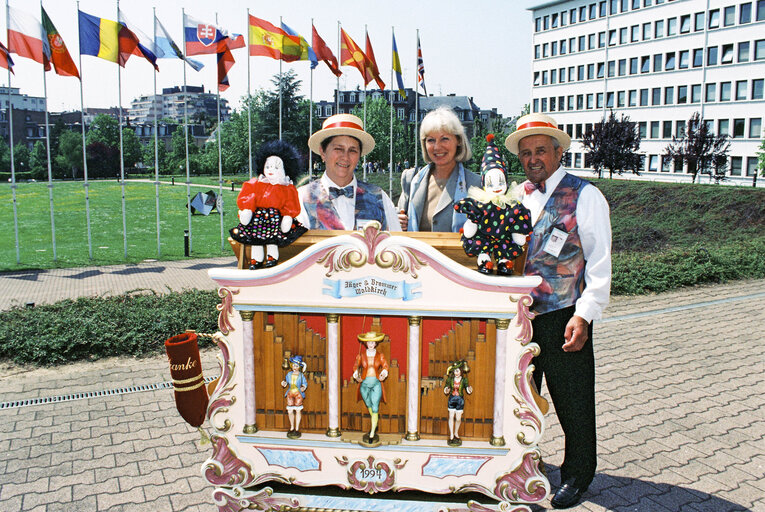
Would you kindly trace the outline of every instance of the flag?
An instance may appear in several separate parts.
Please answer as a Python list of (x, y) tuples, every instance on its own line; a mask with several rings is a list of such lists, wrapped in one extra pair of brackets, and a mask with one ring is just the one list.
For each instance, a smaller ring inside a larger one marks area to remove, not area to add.
[(15, 74), (12, 68), (14, 64), (11, 58), (9, 50), (0, 42), (0, 67), (2, 67), (10, 70), (10, 72)]
[(369, 83), (372, 79), (370, 76), (367, 80), (366, 65), (366, 57), (358, 46), (341, 27), (341, 65), (352, 66), (356, 67), (359, 71), (364, 79), (365, 85)]
[(79, 78), (79, 73), (75, 64), (72, 59), (64, 42), (43, 7), (41, 5), (41, 17), (43, 30), (43, 34), (46, 38), (43, 42), (43, 52), (46, 72), (49, 68), (52, 63), (56, 73), (62, 76), (73, 76)]
[(211, 54), (224, 53), (225, 48), (231, 50), (244, 47), (245, 43), (242, 35), (238, 34), (231, 35), (225, 30), (210, 24), (206, 24), (196, 19), (184, 14), (184, 29), (186, 45), (186, 55), (190, 56), (204, 54)]
[[(80, 41), (80, 54), (98, 57), (108, 61), (117, 63), (123, 67), (131, 55), (138, 55), (147, 58), (156, 69), (156, 56), (145, 48), (140, 48), (138, 37), (122, 23), (93, 16), (78, 10), (78, 17)], [(143, 52), (147, 51), (150, 56)]]
[(11, 53), (15, 53), (22, 57), (31, 59), (43, 65), (44, 63), (42, 34), (43, 32), (42, 25), (32, 16), (24, 12), (8, 6), (8, 49)]
[(367, 32), (366, 35), (366, 78), (364, 79), (368, 82), (374, 79), (380, 89), (385, 89), (385, 84), (381, 78), (369, 37)]
[(311, 69), (314, 69), (318, 64), (318, 59), (312, 48), (303, 37), (289, 27), (283, 22), (281, 22), (281, 27), (286, 33), (286, 34), (292, 38), (298, 38), (298, 42), (300, 47), (300, 58), (297, 60), (309, 60), (311, 63)]
[(230, 69), (234, 64), (235, 60), (228, 45), (224, 46), (222, 51), (217, 53), (218, 89), (220, 91), (225, 91), (230, 86), (227, 74)]
[(312, 46), (317, 58), (323, 60), (333, 73), (338, 77), (343, 75), (338, 66), (338, 61), (324, 41), (319, 35), (314, 26), (312, 26)]
[(402, 71), (394, 33), (392, 36), (392, 69), (393, 69), (398, 87), (399, 94), (404, 98), (406, 98), (405, 88), (403, 82)]
[(424, 66), (419, 36), (418, 34), (417, 39), (417, 69), (418, 83), (418, 87), (421, 86), (426, 96), (427, 94), (424, 78)]
[(263, 56), (288, 62), (299, 60), (302, 53), (300, 42), (300, 36), (296, 37), (289, 34), (281, 28), (279, 28), (267, 21), (251, 15), (249, 17), (249, 29), (250, 39), (249, 56)]
[(157, 57), (160, 58), (177, 58), (185, 61), (196, 71), (200, 71), (204, 65), (199, 61), (184, 57), (182, 50), (176, 44), (159, 20), (155, 16), (155, 39), (154, 43), (157, 48), (162, 51), (163, 55)]
[(129, 30), (135, 37), (137, 41), (135, 54), (145, 58), (158, 70), (156, 62), (159, 52), (155, 46), (154, 41), (134, 25), (128, 22), (123, 12), (118, 9), (118, 20), (122, 26)]

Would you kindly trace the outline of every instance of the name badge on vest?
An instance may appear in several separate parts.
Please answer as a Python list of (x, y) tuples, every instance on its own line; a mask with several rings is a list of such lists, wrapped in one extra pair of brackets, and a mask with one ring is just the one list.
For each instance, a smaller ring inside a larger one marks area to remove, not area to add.
[(569, 234), (557, 228), (553, 228), (553, 229), (543, 249), (543, 251), (557, 258), (561, 251)]

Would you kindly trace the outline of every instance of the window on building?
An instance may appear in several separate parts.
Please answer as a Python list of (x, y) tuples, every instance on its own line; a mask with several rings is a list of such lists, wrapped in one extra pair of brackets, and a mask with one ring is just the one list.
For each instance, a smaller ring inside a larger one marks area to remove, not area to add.
[(565, 96), (559, 96), (558, 99), (558, 107), (559, 111), (564, 111), (565, 109)]
[(569, 95), (568, 97), (567, 95), (567, 110), (572, 111), (570, 110), (574, 110), (574, 97), (573, 95)]
[(585, 73), (584, 70), (584, 65), (579, 65), (577, 68), (577, 80), (582, 81), (584, 80)]
[(615, 75), (615, 61), (608, 61), (608, 69), (607, 76), (610, 77), (614, 77)]
[(657, 172), (658, 170), (659, 160), (659, 156), (657, 155), (650, 155), (649, 158), (649, 169), (648, 167), (649, 172)]
[(684, 50), (679, 52), (678, 57), (678, 69), (687, 69), (689, 66), (689, 52), (688, 50)]
[(739, 101), (747, 99), (747, 80), (736, 81), (736, 86), (735, 99)]
[(625, 106), (626, 100), (626, 95), (625, 91), (618, 91), (617, 94), (617, 107), (621, 108)]
[(548, 83), (548, 71), (543, 71), (542, 74), (542, 85), (547, 85)]
[(705, 120), (707, 119), (703, 120), (703, 121), (706, 126), (709, 133), (714, 133), (714, 127), (715, 125), (714, 120)]
[(687, 103), (688, 99), (687, 94), (687, 86), (683, 85), (684, 86), (678, 86), (677, 95), (677, 103), (679, 104), (683, 104)]
[(666, 57), (665, 64), (665, 70), (669, 71), (675, 69), (675, 53), (673, 52), (668, 52), (665, 57)]
[(731, 101), (731, 82), (722, 82), (720, 85), (720, 101)]
[(551, 16), (551, 28), (557, 28), (558, 26), (558, 13), (553, 13)]
[(746, 177), (747, 176), (754, 176), (757, 171), (758, 165), (758, 159), (755, 157), (747, 157)]
[(599, 17), (605, 17), (607, 14), (607, 4), (606, 0), (602, 0), (599, 4)]
[[(573, 38), (569, 38), (569, 45), (568, 43), (570, 53), (573, 53), (577, 51), (576, 44), (576, 38), (571, 37)], [(584, 48), (580, 48), (580, 51), (584, 50)]]
[(574, 167), (577, 168), (581, 168), (582, 164), (582, 157), (581, 153), (575, 153), (574, 160)]
[(614, 106), (614, 92), (607, 92), (606, 95), (606, 107), (609, 108), (613, 108)]
[(655, 54), (653, 57), (653, 70), (654, 72), (658, 72), (662, 71), (662, 54)]
[(668, 156), (662, 155), (660, 156), (661, 164), (661, 172), (667, 172), (667, 173), (671, 171), (672, 158)]
[(632, 107), (637, 106), (637, 90), (630, 90), (628, 93), (628, 106)]
[(558, 72), (559, 82), (560, 83), (564, 83), (566, 80), (566, 68), (559, 68)]
[(403, 121), (405, 118), (405, 108), (398, 108), (397, 111), (397, 116), (399, 120)]
[(646, 87), (646, 89), (640, 89), (640, 106), (647, 106), (648, 104), (648, 99), (649, 91)]
[(669, 86), (671, 87), (665, 87), (664, 90), (664, 104), (666, 105), (670, 105), (674, 103), (674, 87)]
[(650, 70), (650, 57), (648, 56), (642, 56), (641, 58), (640, 71), (642, 73), (648, 73)]
[(702, 31), (704, 30), (704, 26), (705, 12), (697, 12), (694, 16), (694, 31)]
[(635, 57), (630, 59), (629, 68), (629, 72), (632, 76), (633, 75), (638, 73), (638, 59), (639, 58)]
[(751, 3), (742, 3), (739, 8), (739, 24), (746, 24), (751, 22), (752, 10)]
[(701, 84), (695, 84), (691, 86), (691, 103), (700, 103), (701, 101)]
[(729, 130), (729, 120), (727, 119), (721, 119), (719, 120), (718, 121), (718, 127), (717, 134), (720, 135), (730, 135)]
[(575, 69), (577, 69), (573, 66), (570, 66), (568, 69), (568, 81), (571, 82), (572, 82), (576, 80)]
[(607, 32), (603, 31), (598, 33), (598, 48), (603, 48), (605, 47), (606, 39), (606, 33)]
[(564, 39), (560, 41), (560, 53), (561, 55), (565, 55), (567, 52), (567, 43), (565, 39)]
[(535, 59), (539, 59), (541, 56), (541, 46), (539, 45), (535, 45), (534, 48), (534, 57)]
[(577, 21), (577, 9), (575, 8), (569, 10), (569, 14), (570, 22), (571, 24), (575, 24)]
[(597, 73), (596, 77), (601, 80), (604, 76), (604, 63), (602, 62), (598, 62), (597, 65)]
[(540, 72), (536, 71), (535, 73), (534, 71), (534, 76), (533, 85), (535, 86), (539, 86)]
[(661, 88), (652, 88), (652, 105), (661, 105)]
[(613, 15), (618, 13), (618, 5), (619, 1), (617, 0), (610, 0), (609, 5), (609, 12), (612, 16)]
[(706, 89), (705, 102), (712, 102), (716, 101), (716, 84), (714, 83), (710, 83), (706, 84)]
[(541, 101), (541, 111), (544, 112), (548, 112), (547, 103), (547, 98), (542, 98)]
[(619, 29), (619, 44), (626, 44), (628, 41), (628, 27), (624, 27)]
[(747, 42), (742, 42), (738, 43), (738, 62), (749, 62), (749, 52), (750, 44), (747, 40)]
[(640, 8), (640, 0), (632, 0), (632, 10), (636, 10)]
[(672, 136), (672, 121), (663, 121), (662, 126), (662, 137), (665, 138), (671, 138)]
[(724, 8), (723, 13), (723, 26), (730, 26), (734, 25), (735, 21), (735, 6), (729, 6)]
[(733, 138), (743, 138), (745, 133), (745, 119), (734, 119), (733, 126)]
[(645, 139), (647, 136), (647, 123), (644, 121), (640, 122), (638, 122), (638, 132), (641, 139)]
[(765, 60), (765, 39), (755, 41), (754, 50), (754, 60)]
[(757, 6), (756, 21), (765, 21), (765, 0), (758, 0), (757, 2)]
[(549, 47), (548, 43), (544, 43), (542, 46), (542, 57), (544, 58), (548, 57), (548, 51)]
[(703, 64), (703, 48), (693, 49), (693, 67), (701, 67)]
[(544, 30), (548, 30), (549, 28), (549, 16), (547, 15), (543, 17), (543, 28)]
[(551, 97), (550, 99), (549, 97), (549, 111), (551, 112), (555, 112), (556, 108), (556, 99), (555, 97)]
[(724, 44), (721, 48), (721, 56), (720, 60), (721, 64), (729, 64), (733, 63), (734, 51), (733, 52), (734, 44)]
[(575, 125), (575, 137), (580, 140), (583, 134), (583, 125), (580, 123), (579, 123)]
[(587, 94), (586, 97), (586, 107), (588, 110), (594, 108), (594, 94)]
[(638, 25), (633, 25), (631, 28), (631, 42), (638, 42), (640, 39), (640, 26)]
[(709, 17), (708, 28), (713, 29), (719, 28), (720, 20), (720, 13), (719, 9), (713, 9), (709, 11)]
[[(595, 39), (596, 35), (594, 33), (587, 36), (587, 49), (591, 50), (596, 48)], [(579, 46), (581, 52), (585, 49), (585, 36), (579, 36)]]
[(618, 76), (625, 76), (627, 71), (626, 66), (627, 62), (626, 59), (620, 59), (618, 62)]
[(595, 65), (596, 64), (592, 63), (587, 65), (587, 79), (590, 80), (594, 79), (595, 75)]
[(765, 79), (752, 79), (751, 98), (752, 100), (763, 99), (763, 91), (765, 83)]
[(655, 138), (653, 139), (659, 138), (660, 129), (660, 125), (659, 121), (651, 121), (651, 138)]
[(730, 172), (731, 176), (740, 176), (742, 171), (742, 157), (738, 156), (732, 156), (731, 159), (731, 167)]
[(676, 35), (677, 31), (677, 18), (669, 18), (667, 21), (667, 36), (672, 36)]
[(568, 11), (562, 11), (560, 14), (560, 23), (562, 27), (567, 25), (568, 13)]
[(580, 94), (576, 96), (576, 109), (579, 110), (583, 110), (584, 108), (584, 95)]
[(600, 109), (603, 108), (603, 103), (604, 97), (603, 93), (597, 93), (596, 96), (596, 108)]
[(691, 23), (690, 14), (686, 15), (684, 15), (680, 17), (680, 33), (689, 33), (691, 29)]
[(650, 7), (652, 4), (652, 0), (644, 0), (643, 5), (645, 7)]
[(589, 9), (589, 17), (588, 15), (589, 20), (594, 20), (597, 16), (597, 4), (592, 3), (594, 4), (590, 4)]
[(587, 20), (587, 7), (582, 5), (579, 9), (579, 14), (578, 18), (580, 22), (583, 22)]
[(755, 139), (760, 139), (762, 135), (762, 118), (750, 118), (750, 124), (748, 137)]
[(707, 47), (707, 65), (710, 66), (717, 65), (718, 57), (718, 46)]
[(616, 45), (616, 31), (615, 29), (609, 31), (608, 42), (608, 46), (612, 46)]
[(538, 99), (534, 99), (533, 102), (533, 112), (538, 113), (539, 111), (539, 101)]
[(660, 38), (664, 36), (664, 21), (662, 20), (657, 20), (654, 24), (654, 38)]
[(553, 85), (557, 83), (557, 73), (554, 71), (556, 70), (551, 70), (550, 73), (550, 84), (554, 84)]
[(651, 24), (649, 21), (648, 23), (644, 23), (642, 27), (642, 39), (645, 40), (650, 40), (651, 38)]

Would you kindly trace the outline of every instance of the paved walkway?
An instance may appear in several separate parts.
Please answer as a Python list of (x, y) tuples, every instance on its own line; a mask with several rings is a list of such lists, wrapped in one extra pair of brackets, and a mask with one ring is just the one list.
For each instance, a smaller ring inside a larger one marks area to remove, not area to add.
[[(597, 373), (599, 471), (583, 502), (573, 511), (717, 512), (746, 511), (765, 512), (765, 279), (681, 290), (656, 296), (614, 298), (605, 318), (595, 326)], [(0, 511), (216, 511), (209, 486), (200, 475), (200, 467), (212, 450), (198, 446), (198, 435), (177, 415), (171, 389), (155, 385), (168, 379), (165, 357), (143, 359), (117, 358), (48, 369), (0, 368)], [(205, 273), (210, 264), (233, 263), (232, 258), (42, 272), (26, 278), (0, 274), (0, 288), (11, 282), (16, 303), (53, 301), (57, 297), (49, 288), (58, 289), (58, 297), (121, 292), (129, 288), (210, 286)], [(554, 489), (559, 483), (558, 467), (562, 458), (562, 433), (553, 412), (540, 445)], [(203, 352), (205, 375), (217, 375), (216, 349)], [(107, 288), (92, 287), (90, 279), (104, 279)], [(78, 278), (69, 275), (96, 271), (100, 273)], [(36, 400), (61, 396), (61, 401)]]

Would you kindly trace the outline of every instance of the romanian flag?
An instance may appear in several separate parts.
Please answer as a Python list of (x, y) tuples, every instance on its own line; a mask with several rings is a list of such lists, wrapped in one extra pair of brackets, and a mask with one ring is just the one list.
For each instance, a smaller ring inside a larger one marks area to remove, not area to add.
[(366, 75), (365, 79), (368, 84), (373, 78), (380, 89), (385, 89), (385, 84), (381, 78), (369, 37), (367, 32), (366, 37)]
[(51, 63), (57, 74), (64, 76), (73, 76), (79, 78), (79, 73), (76, 66), (73, 61), (63, 40), (42, 6), (41, 7), (41, 16), (43, 33), (46, 37), (46, 41), (43, 41), (43, 52), (45, 63), (45, 69), (49, 71)]
[(341, 65), (357, 67), (364, 80), (366, 86), (372, 79), (372, 77), (367, 78), (366, 67), (367, 58), (360, 48), (358, 46), (341, 27)]
[(283, 22), (281, 22), (281, 29), (291, 38), (297, 38), (300, 46), (300, 56), (298, 60), (307, 60), (311, 61), (311, 69), (314, 69), (318, 64), (318, 59), (312, 48), (305, 39), (289, 27)]
[(399, 94), (403, 97), (406, 98), (405, 88), (403, 82), (402, 69), (400, 61), (395, 38), (395, 34), (392, 34), (392, 69), (393, 69), (398, 87)]
[(80, 42), (80, 54), (85, 55), (92, 55), (111, 62), (115, 62), (123, 67), (131, 55), (138, 55), (147, 58), (156, 69), (156, 56), (141, 45), (140, 48), (138, 37), (130, 30), (124, 24), (110, 20), (96, 17), (78, 10)]
[(0, 67), (2, 67), (10, 70), (11, 73), (14, 73), (12, 68), (14, 64), (12, 59), (11, 59), (9, 50), (0, 42)]
[(338, 62), (336, 58), (324, 41), (319, 35), (315, 28), (312, 25), (312, 46), (317, 58), (323, 60), (334, 74), (338, 77), (342, 75), (342, 73), (339, 69)]
[(249, 33), (250, 37), (249, 56), (263, 56), (285, 61), (290, 62), (299, 60), (303, 51), (301, 47), (299, 36), (291, 36), (281, 28), (277, 27), (265, 20), (249, 15)]

